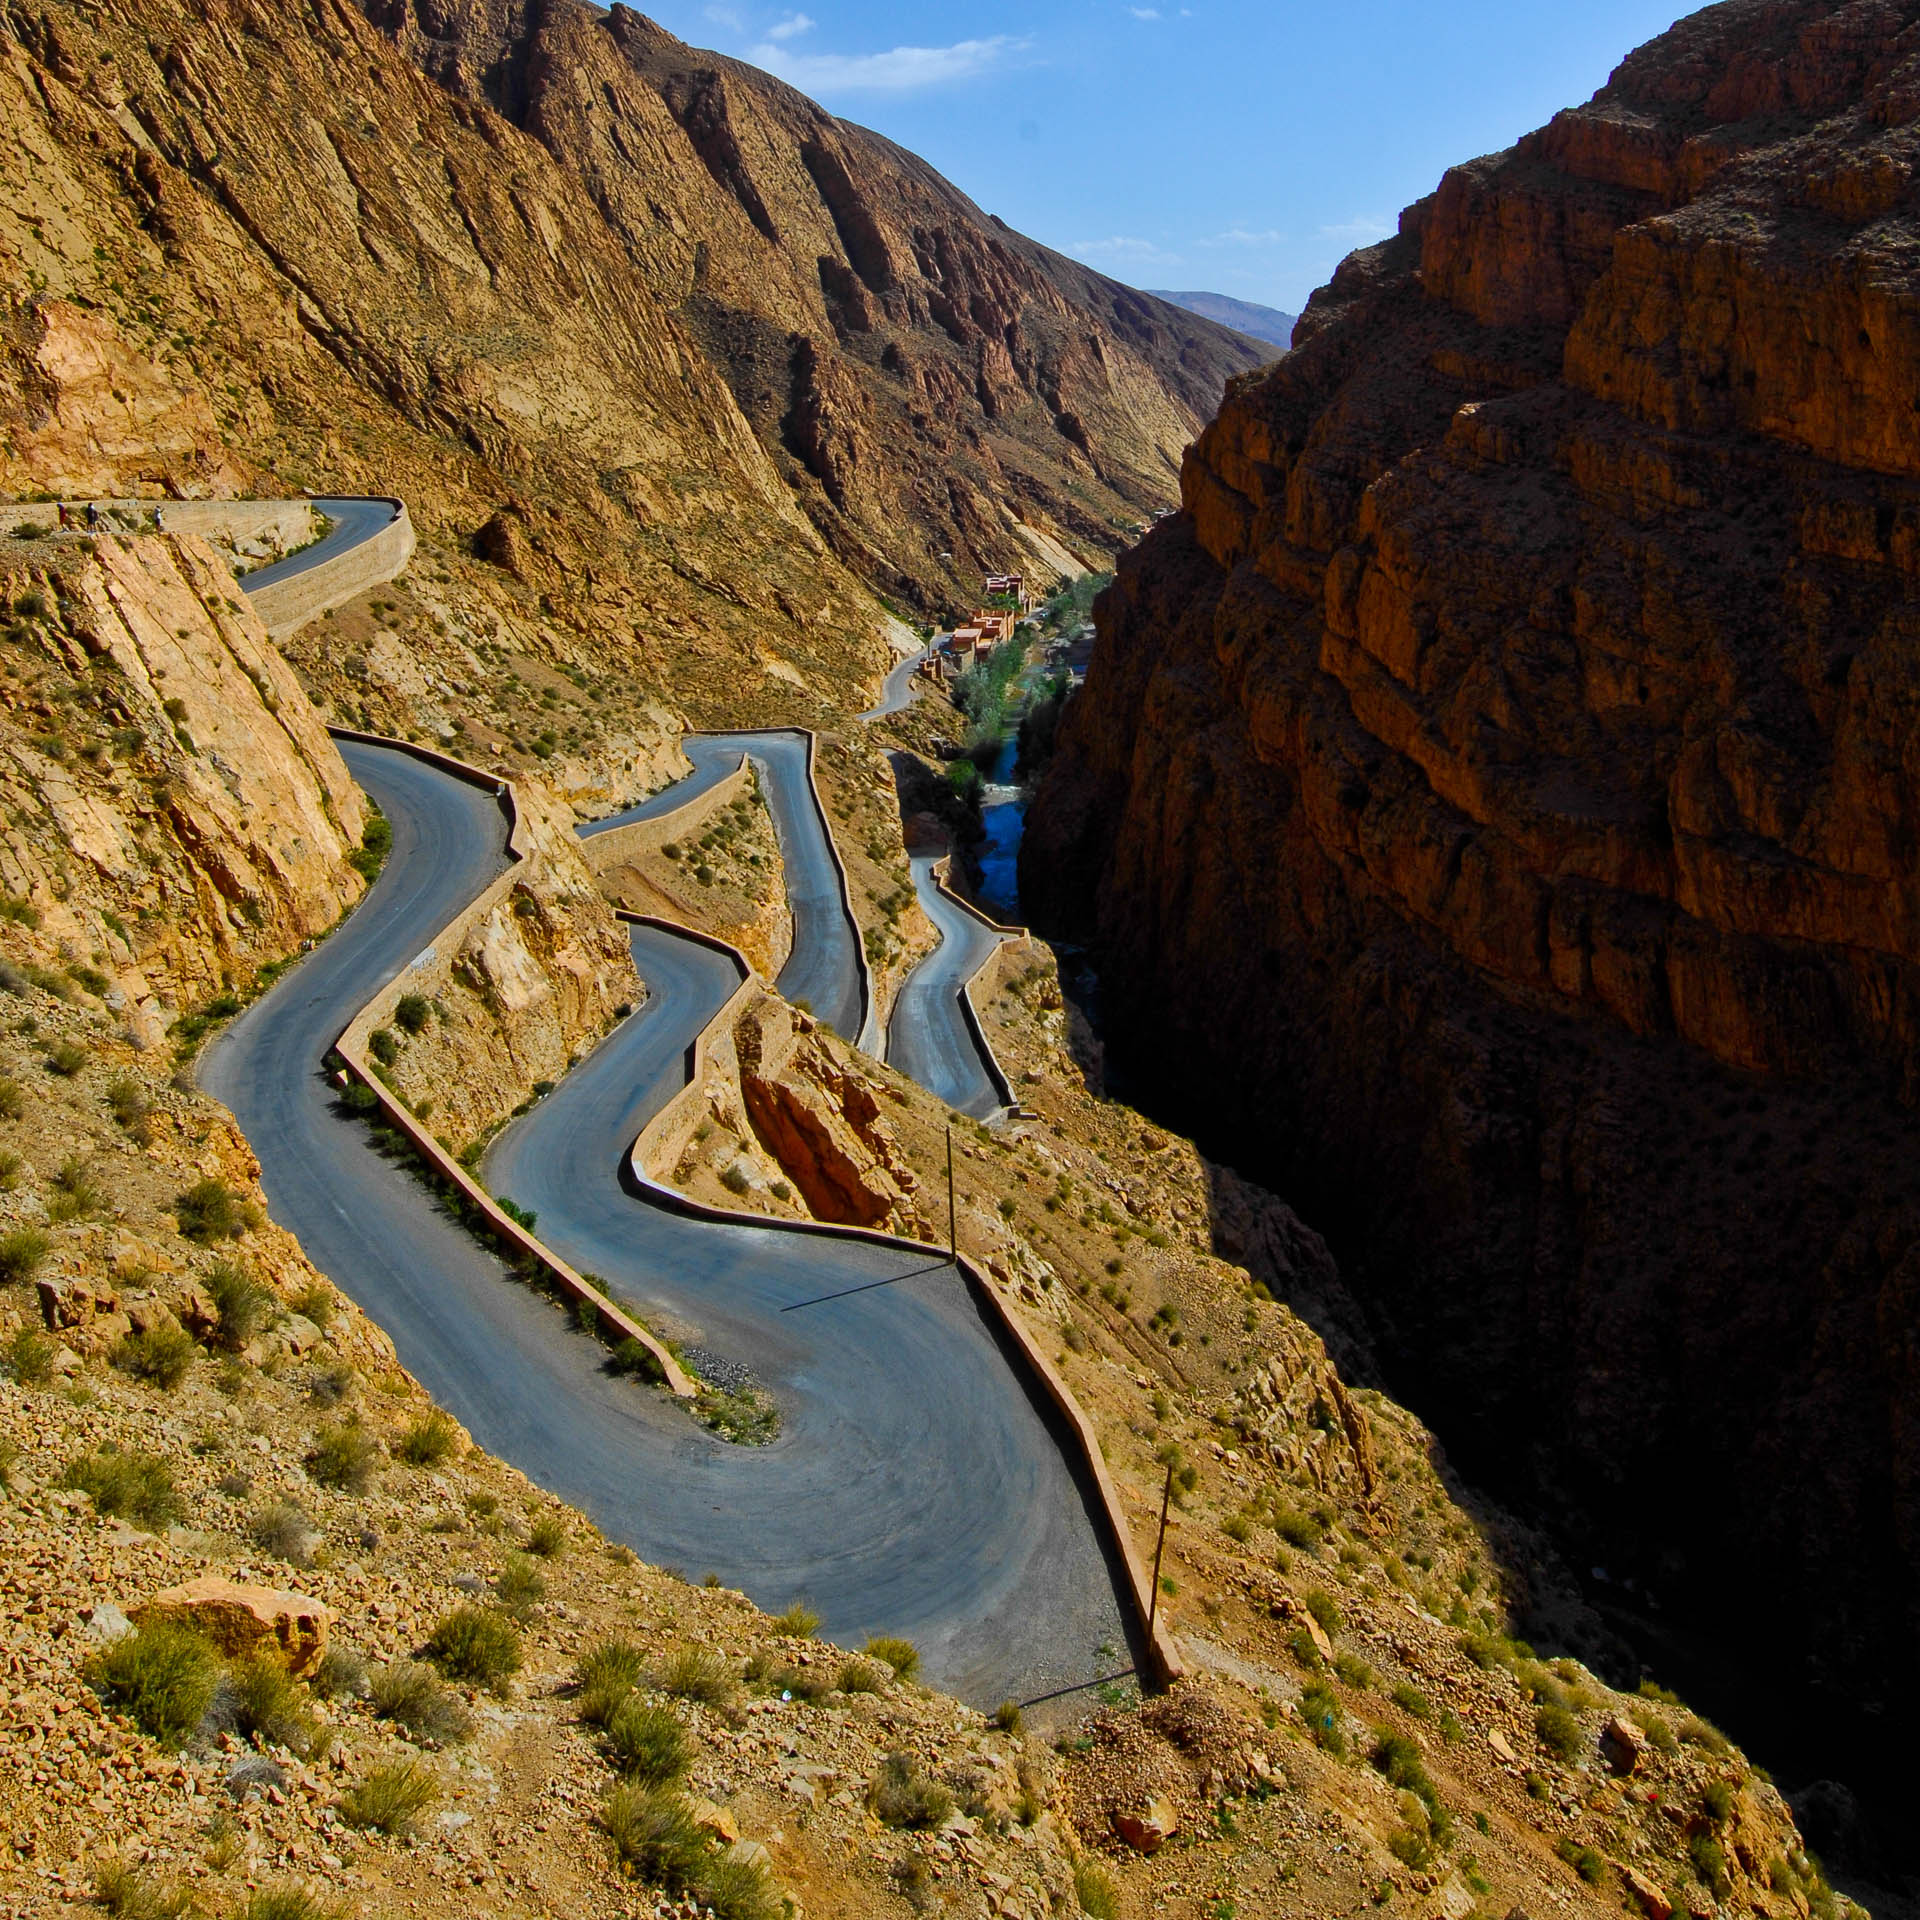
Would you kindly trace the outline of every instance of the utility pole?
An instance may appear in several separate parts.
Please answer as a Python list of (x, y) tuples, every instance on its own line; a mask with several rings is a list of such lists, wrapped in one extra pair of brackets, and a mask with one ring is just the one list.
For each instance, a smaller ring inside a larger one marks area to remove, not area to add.
[(946, 1128), (946, 1161), (949, 1198), (949, 1238), (950, 1256), (957, 1266), (957, 1214), (954, 1183), (952, 1127), (949, 1121)]
[(1148, 1637), (1150, 1641), (1154, 1631), (1160, 1587), (1160, 1576), (1175, 1467), (1169, 1462), (1167, 1469), (1153, 1570), (1147, 1627)]

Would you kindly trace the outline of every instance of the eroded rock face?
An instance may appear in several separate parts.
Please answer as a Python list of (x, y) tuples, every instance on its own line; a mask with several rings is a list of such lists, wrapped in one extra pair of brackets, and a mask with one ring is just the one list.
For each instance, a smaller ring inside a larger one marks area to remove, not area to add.
[(175, 1013), (329, 927), (364, 890), (345, 858), (364, 830), (365, 802), (297, 680), (213, 551), (197, 538), (106, 536), (93, 553), (13, 543), (0, 558), (0, 598), (10, 610), (7, 678), (0, 685), (0, 792), (9, 824), (0, 835), (0, 887), (61, 962), (78, 962), (107, 977), (103, 993), (142, 1044), (158, 1042)]
[(1920, 792), (1911, 744), (1920, 692), (1920, 529), (1915, 160), (1920, 157), (1920, 5), (1735, 2), (1697, 15), (1628, 59), (1602, 94), (1507, 152), (1459, 169), (1313, 299), (1288, 358), (1239, 384), (1186, 463), (1182, 513), (1137, 548), (1099, 609), (1100, 650), (1028, 825), (1022, 896), (1035, 918), (1099, 937), (1118, 1026), (1171, 1095), (1207, 1104), (1217, 1156), (1272, 1179), (1331, 1241), (1388, 1365), (1474, 1469), (1549, 1500), (1586, 1538), (1726, 1628), (1780, 1628), (1830, 1675), (1913, 1645), (1920, 1387), (1910, 1337), (1920, 1256), (1912, 1103), (1920, 1090)]

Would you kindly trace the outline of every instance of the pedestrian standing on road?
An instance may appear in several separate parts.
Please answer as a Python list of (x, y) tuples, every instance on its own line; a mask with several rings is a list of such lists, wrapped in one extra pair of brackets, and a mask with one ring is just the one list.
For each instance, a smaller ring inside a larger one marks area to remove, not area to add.
[(57, 505), (58, 526), (63, 530), (69, 529), (71, 525), (71, 520), (68, 506), (63, 502)]
[(99, 506), (94, 502), (87, 502), (86, 513), (87, 526), (90, 531), (97, 530), (100, 522)]

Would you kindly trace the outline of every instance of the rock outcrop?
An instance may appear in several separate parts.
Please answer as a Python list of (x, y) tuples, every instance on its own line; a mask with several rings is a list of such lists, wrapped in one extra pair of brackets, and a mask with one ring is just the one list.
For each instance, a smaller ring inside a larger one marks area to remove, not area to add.
[(174, 1016), (324, 931), (359, 897), (363, 883), (345, 859), (364, 831), (365, 803), (305, 694), (214, 552), (196, 538), (105, 536), (88, 552), (71, 542), (0, 544), (0, 604), (8, 614), (0, 693), (0, 797), (9, 824), (0, 836), (0, 885), (9, 916), (35, 929), (48, 962), (71, 967), (118, 1011), (141, 1044), (157, 1042)]
[(1465, 1465), (1558, 1511), (1592, 1560), (1634, 1571), (1719, 1637), (1874, 1697), (1909, 1688), (1920, 1575), (1920, 1376), (1910, 1335), (1920, 1251), (1920, 926), (1912, 858), (1920, 823), (1915, 757), (1919, 299), (1920, 5), (1737, 0), (1690, 18), (1627, 60), (1599, 96), (1503, 153), (1457, 169), (1312, 299), (1288, 358), (1235, 386), (1183, 471), (1183, 511), (1137, 548), (1099, 608), (1100, 646), (1029, 823), (1022, 891), (1033, 916), (1100, 939), (1116, 1037), (1208, 1126), (1218, 1156), (1277, 1183), (1330, 1240), (1395, 1382), (1434, 1418)]

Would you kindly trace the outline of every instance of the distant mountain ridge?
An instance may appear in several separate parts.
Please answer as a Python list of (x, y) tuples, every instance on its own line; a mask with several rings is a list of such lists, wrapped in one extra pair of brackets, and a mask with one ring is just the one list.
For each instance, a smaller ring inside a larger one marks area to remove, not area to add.
[(1297, 316), (1261, 304), (1244, 301), (1222, 294), (1203, 291), (1178, 292), (1158, 289), (1146, 289), (1152, 296), (1276, 347), (1282, 352), (1289, 350)]

